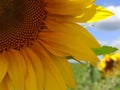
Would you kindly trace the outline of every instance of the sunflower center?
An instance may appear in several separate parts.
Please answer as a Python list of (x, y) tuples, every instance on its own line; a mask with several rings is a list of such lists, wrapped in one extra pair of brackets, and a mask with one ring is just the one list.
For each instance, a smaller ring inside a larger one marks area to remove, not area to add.
[(9, 49), (15, 49), (19, 50), (21, 48), (25, 46), (31, 45), (33, 42), (33, 41), (37, 39), (38, 34), (41, 30), (45, 28), (45, 21), (47, 14), (45, 8), (45, 4), (44, 0), (0, 0), (0, 52), (7, 51)]
[[(0, 25), (1, 23), (0, 28), (3, 29), (7, 29), (5, 28), (13, 24), (14, 25), (15, 23), (16, 25), (18, 21), (20, 24), (20, 20), (22, 20), (23, 16), (23, 12), (20, 12), (20, 10), (24, 10), (25, 6), (23, 4), (22, 6), (22, 1), (17, 0), (19, 1), (9, 0), (1, 0), (0, 3)], [(0, 31), (3, 32), (3, 30)]]
[(115, 64), (114, 60), (110, 59), (112, 60), (106, 62), (106, 65), (105, 70), (111, 70), (115, 65)]

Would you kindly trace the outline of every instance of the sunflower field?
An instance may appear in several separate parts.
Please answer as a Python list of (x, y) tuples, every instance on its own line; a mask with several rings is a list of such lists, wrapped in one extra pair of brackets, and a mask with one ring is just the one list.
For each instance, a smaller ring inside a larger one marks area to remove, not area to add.
[(76, 82), (77, 88), (76, 90), (120, 90), (120, 75), (110, 77), (106, 77), (106, 78), (102, 76), (102, 74), (98, 69), (93, 67), (89, 64), (79, 63), (71, 63), (71, 66), (73, 70), (74, 76)]

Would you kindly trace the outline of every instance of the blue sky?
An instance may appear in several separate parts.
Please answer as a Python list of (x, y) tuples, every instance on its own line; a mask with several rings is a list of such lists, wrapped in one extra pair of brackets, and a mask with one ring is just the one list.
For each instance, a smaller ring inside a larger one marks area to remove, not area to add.
[(114, 17), (105, 20), (102, 22), (93, 24), (96, 26), (94, 27), (92, 26), (88, 28), (88, 29), (97, 40), (101, 42), (101, 44), (109, 45), (114, 46), (120, 48), (120, 24), (119, 26), (120, 22), (120, 13), (119, 15), (120, 11), (120, 0), (96, 0), (96, 1), (95, 3), (102, 6), (107, 8), (113, 11), (114, 13), (115, 11), (115, 13)]
[(96, 0), (96, 4), (102, 5), (103, 6), (114, 5), (117, 6), (115, 5), (120, 5), (120, 0)]

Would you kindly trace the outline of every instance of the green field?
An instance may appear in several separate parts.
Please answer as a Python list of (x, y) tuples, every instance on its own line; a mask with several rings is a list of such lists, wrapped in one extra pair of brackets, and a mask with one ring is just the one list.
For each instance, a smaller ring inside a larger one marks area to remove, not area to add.
[(93, 68), (90, 64), (83, 64), (79, 63), (81, 64), (75, 63), (71, 63), (71, 66), (73, 70), (74, 76), (76, 81), (77, 89), (75, 90), (120, 90), (120, 76), (115, 77), (103, 78), (101, 73), (100, 70), (99, 72), (97, 68)]

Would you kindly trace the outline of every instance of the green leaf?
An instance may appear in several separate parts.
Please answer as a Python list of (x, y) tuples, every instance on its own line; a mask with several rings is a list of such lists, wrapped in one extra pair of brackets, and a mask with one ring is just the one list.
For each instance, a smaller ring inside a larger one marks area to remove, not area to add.
[(100, 48), (95, 48), (91, 49), (95, 52), (96, 55), (100, 55), (109, 54), (114, 52), (118, 50), (116, 47), (108, 46), (103, 46)]
[(68, 56), (67, 59), (73, 59), (73, 57), (72, 56)]

